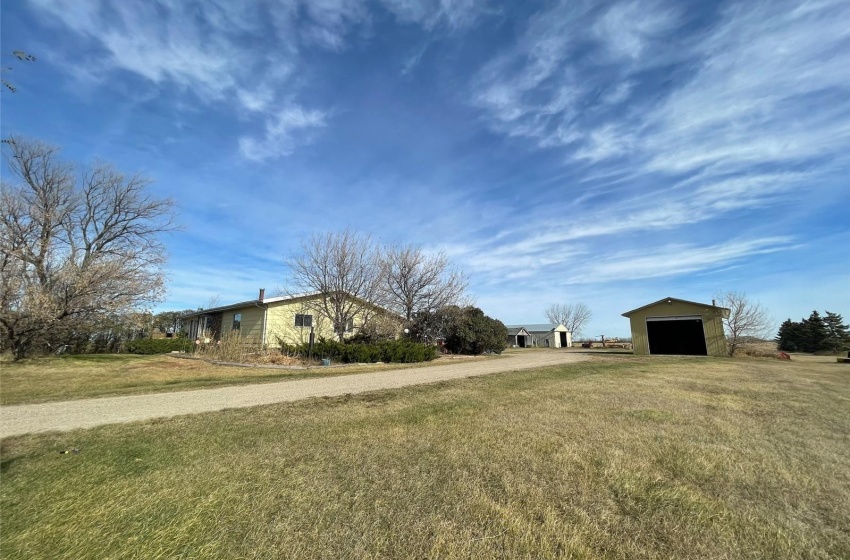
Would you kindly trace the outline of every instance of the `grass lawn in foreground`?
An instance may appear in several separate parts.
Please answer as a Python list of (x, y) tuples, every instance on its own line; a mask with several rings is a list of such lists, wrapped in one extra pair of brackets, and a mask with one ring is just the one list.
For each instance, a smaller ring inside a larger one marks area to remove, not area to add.
[[(253, 368), (214, 365), (204, 361), (178, 358), (167, 355), (98, 354), (32, 359), (17, 363), (3, 362), (0, 366), (0, 404), (19, 404), (192, 389), (313, 377), (361, 373), (383, 369), (397, 369), (427, 365), (445, 364), (451, 358), (439, 358), (431, 362), (416, 364), (356, 364), (326, 368), (316, 367), (307, 369)], [(476, 357), (467, 359), (493, 359), (493, 357)]]
[[(343, 398), (321, 399), (81, 431), (10, 438), (2, 441), (2, 558), (603, 558), (607, 559), (686, 558), (850, 558), (850, 369), (843, 365), (769, 360), (694, 359), (618, 357), (553, 368), (510, 373)], [(76, 447), (80, 453), (58, 453)]]

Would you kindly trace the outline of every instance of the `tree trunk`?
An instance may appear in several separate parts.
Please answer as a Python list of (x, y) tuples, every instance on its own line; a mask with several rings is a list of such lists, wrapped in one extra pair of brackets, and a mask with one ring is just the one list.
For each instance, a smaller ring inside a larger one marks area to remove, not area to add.
[(14, 361), (19, 361), (27, 357), (28, 354), (31, 347), (31, 341), (21, 337), (17, 337), (9, 342), (12, 350)]

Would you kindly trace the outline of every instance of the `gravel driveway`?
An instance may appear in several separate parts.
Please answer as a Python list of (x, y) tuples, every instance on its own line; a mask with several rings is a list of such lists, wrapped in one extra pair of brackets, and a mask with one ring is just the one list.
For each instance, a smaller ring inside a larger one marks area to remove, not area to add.
[(490, 374), (577, 362), (588, 359), (588, 355), (559, 351), (529, 351), (496, 359), (396, 370), (389, 370), (369, 373), (207, 389), (143, 395), (89, 399), (26, 405), (3, 406), (0, 410), (0, 438), (35, 432), (62, 431), (158, 418), (293, 401), (307, 398), (353, 394)]

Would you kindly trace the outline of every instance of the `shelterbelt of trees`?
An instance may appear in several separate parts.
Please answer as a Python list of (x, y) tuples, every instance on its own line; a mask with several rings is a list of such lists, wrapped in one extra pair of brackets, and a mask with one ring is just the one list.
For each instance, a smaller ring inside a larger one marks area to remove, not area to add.
[(850, 348), (850, 327), (844, 323), (843, 317), (839, 314), (827, 311), (823, 317), (815, 309), (809, 317), (795, 322), (789, 318), (781, 324), (776, 340), (780, 349), (784, 351), (797, 352), (819, 352), (834, 353), (841, 352)]

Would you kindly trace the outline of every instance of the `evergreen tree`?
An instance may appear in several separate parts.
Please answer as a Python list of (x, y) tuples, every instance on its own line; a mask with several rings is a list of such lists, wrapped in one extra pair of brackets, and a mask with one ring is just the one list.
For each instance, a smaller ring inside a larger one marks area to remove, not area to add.
[(793, 352), (798, 350), (800, 346), (800, 323), (794, 322), (789, 318), (781, 324), (775, 340), (780, 351)]
[(824, 349), (833, 352), (841, 352), (846, 346), (850, 345), (850, 332), (848, 332), (849, 327), (843, 323), (843, 317), (839, 314), (826, 311), (826, 315), (823, 319), (826, 332), (826, 336), (823, 343)]
[(826, 316), (822, 317), (817, 311), (813, 311), (809, 318), (796, 322), (788, 319), (781, 324), (775, 340), (780, 350), (790, 352), (817, 352), (821, 351), (834, 352), (839, 352), (850, 346), (850, 327), (844, 324), (842, 315), (826, 311)]
[(827, 329), (823, 319), (815, 309), (808, 318), (803, 320), (804, 332), (804, 343), (803, 350), (806, 352), (817, 352), (825, 349), (827, 334)]

